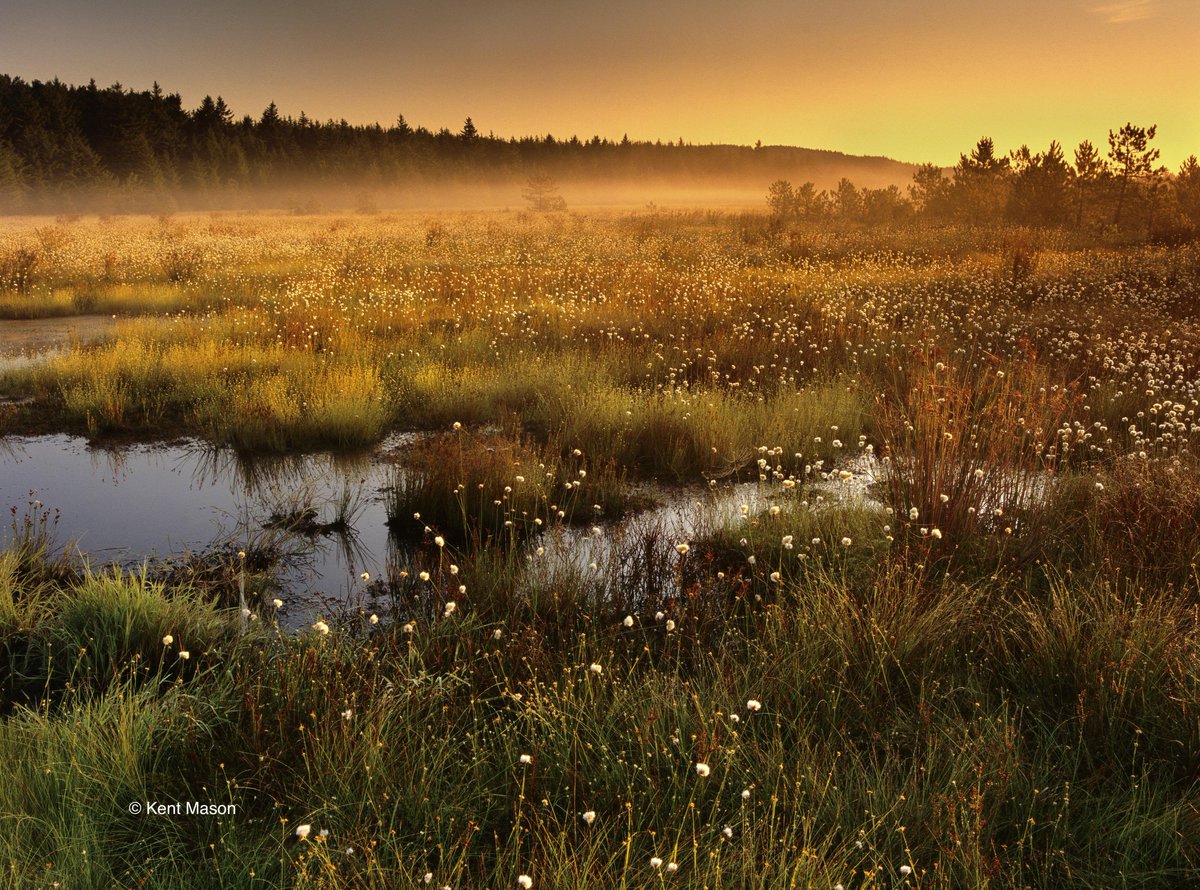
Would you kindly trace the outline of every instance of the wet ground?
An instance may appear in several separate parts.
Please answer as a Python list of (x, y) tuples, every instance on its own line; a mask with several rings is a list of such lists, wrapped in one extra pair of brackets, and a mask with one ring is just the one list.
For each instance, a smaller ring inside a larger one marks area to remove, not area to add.
[(0, 355), (31, 354), (63, 346), (75, 341), (85, 342), (102, 338), (113, 330), (117, 320), (114, 316), (94, 314), (55, 318), (21, 319), (0, 319)]
[[(247, 460), (232, 451), (193, 441), (102, 449), (70, 435), (0, 438), (0, 507), (22, 511), (48, 508), (58, 516), (56, 537), (95, 567), (159, 565), (223, 548), (230, 553), (270, 543), (284, 552), (275, 580), (284, 603), (283, 621), (294, 626), (351, 604), (384, 613), (388, 604), (369, 600), (374, 591), (360, 579), (363, 572), (378, 580), (409, 566), (412, 552), (388, 530), (385, 491), (401, 468), (396, 457), (409, 437), (393, 437), (372, 451), (349, 456), (326, 453)], [(708, 529), (738, 519), (744, 505), (753, 516), (769, 507), (772, 488), (745, 483), (717, 488), (643, 486), (642, 494), (656, 506), (630, 515), (620, 522), (552, 530), (529, 544), (530, 569), (551, 571), (566, 564), (585, 569), (594, 565), (612, 571), (623, 541), (651, 542), (660, 565), (671, 561), (676, 542), (695, 540)], [(831, 502), (866, 498), (870, 466), (856, 467), (856, 484), (829, 483), (824, 496)], [(295, 533), (279, 529), (275, 517), (297, 515), (311, 509), (309, 529)], [(349, 517), (348, 528), (314, 531), (344, 514)]]

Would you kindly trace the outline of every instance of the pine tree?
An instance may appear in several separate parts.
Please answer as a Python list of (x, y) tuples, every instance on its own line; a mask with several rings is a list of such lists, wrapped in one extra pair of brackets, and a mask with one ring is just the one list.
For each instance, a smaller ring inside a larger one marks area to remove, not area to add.
[(1046, 152), (1034, 155), (1026, 145), (1011, 154), (1012, 186), (1008, 207), (1010, 218), (1021, 223), (1045, 226), (1055, 226), (1064, 222), (1068, 213), (1069, 193), (1072, 171), (1066, 161), (1060, 144), (1053, 140)]
[(1083, 225), (1086, 207), (1090, 204), (1109, 173), (1107, 164), (1093, 144), (1088, 140), (1083, 140), (1075, 152), (1075, 169), (1074, 188), (1076, 199), (1075, 226), (1079, 227)]
[(1130, 186), (1151, 175), (1154, 170), (1154, 163), (1159, 157), (1159, 149), (1150, 149), (1149, 144), (1156, 134), (1156, 125), (1144, 129), (1128, 123), (1115, 133), (1111, 129), (1108, 136), (1109, 146), (1109, 156), (1119, 183), (1119, 188), (1113, 220), (1114, 225), (1120, 225)]
[(558, 187), (554, 178), (547, 173), (543, 172), (530, 175), (527, 179), (527, 186), (522, 192), (522, 196), (527, 202), (532, 210), (540, 212), (549, 212), (565, 210), (566, 206), (565, 200), (558, 194)]
[(786, 180), (780, 179), (772, 182), (768, 187), (767, 204), (773, 215), (778, 219), (783, 220), (795, 214), (796, 208), (795, 194), (792, 184)]
[(970, 155), (960, 155), (960, 160), (954, 171), (952, 195), (957, 211), (967, 219), (976, 224), (996, 218), (1007, 202), (1007, 176), (1009, 168), (1009, 159), (996, 156), (992, 138), (985, 137), (980, 139)]
[(918, 168), (913, 175), (913, 182), (909, 187), (909, 195), (916, 211), (923, 216), (936, 219), (946, 217), (950, 211), (950, 202), (951, 182), (943, 174), (941, 168), (933, 164), (924, 164)]
[(1200, 164), (1195, 156), (1191, 155), (1183, 162), (1173, 184), (1174, 193), (1177, 205), (1180, 211), (1189, 222), (1194, 230), (1200, 231)]

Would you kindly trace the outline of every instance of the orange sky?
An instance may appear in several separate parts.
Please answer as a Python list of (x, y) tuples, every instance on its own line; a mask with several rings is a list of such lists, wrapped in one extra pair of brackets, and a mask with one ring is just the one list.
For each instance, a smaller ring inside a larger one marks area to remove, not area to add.
[(1054, 0), (981, 3), (970, 0), (797, 2), (520, 0), (359, 0), (337, 4), (312, 0), (217, 1), (181, 4), (137, 0), (41, 2), (6, 2), (0, 34), (0, 71), (26, 78), (148, 87), (155, 79), (194, 108), (205, 93), (222, 94), (238, 114), (258, 114), (273, 99), (284, 114), (390, 124), (401, 111), (412, 124), (457, 129), (468, 114), (483, 131), (505, 136), (538, 133), (712, 142), (790, 144), (948, 164), (986, 134), (1004, 151), (1025, 143), (1040, 149), (1055, 137), (1070, 148), (1086, 137), (1104, 146), (1107, 131), (1124, 123), (1158, 124), (1162, 160), (1173, 167), (1200, 147), (1200, 0)]

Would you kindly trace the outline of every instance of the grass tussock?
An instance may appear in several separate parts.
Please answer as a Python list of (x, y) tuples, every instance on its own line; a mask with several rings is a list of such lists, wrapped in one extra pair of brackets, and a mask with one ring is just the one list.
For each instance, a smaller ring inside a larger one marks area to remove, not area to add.
[(401, 535), (442, 536), (461, 544), (484, 545), (514, 543), (557, 526), (618, 519), (638, 501), (624, 485), (622, 476), (610, 463), (590, 467), (582, 451), (499, 434), (472, 434), (456, 423), (452, 432), (419, 438), (405, 449), (388, 488), (387, 511), (390, 525)]

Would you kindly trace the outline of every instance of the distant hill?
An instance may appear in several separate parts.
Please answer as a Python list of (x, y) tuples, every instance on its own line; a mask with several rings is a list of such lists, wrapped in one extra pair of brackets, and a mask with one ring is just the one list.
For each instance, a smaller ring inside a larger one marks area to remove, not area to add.
[(206, 97), (198, 108), (185, 110), (180, 96), (155, 87), (147, 91), (35, 81), (0, 74), (0, 213), (113, 204), (130, 208), (284, 204), (304, 200), (403, 204), (521, 205), (521, 188), (531, 174), (550, 176), (573, 203), (636, 203), (698, 199), (711, 203), (762, 203), (767, 184), (778, 178), (832, 189), (843, 176), (862, 188), (909, 184), (916, 166), (883, 158), (785, 146), (702, 145), (552, 136), (497, 137), (481, 135), (468, 117), (459, 133), (410, 125), (401, 115), (390, 127), (283, 117), (273, 103), (258, 116), (236, 117), (220, 98)]

